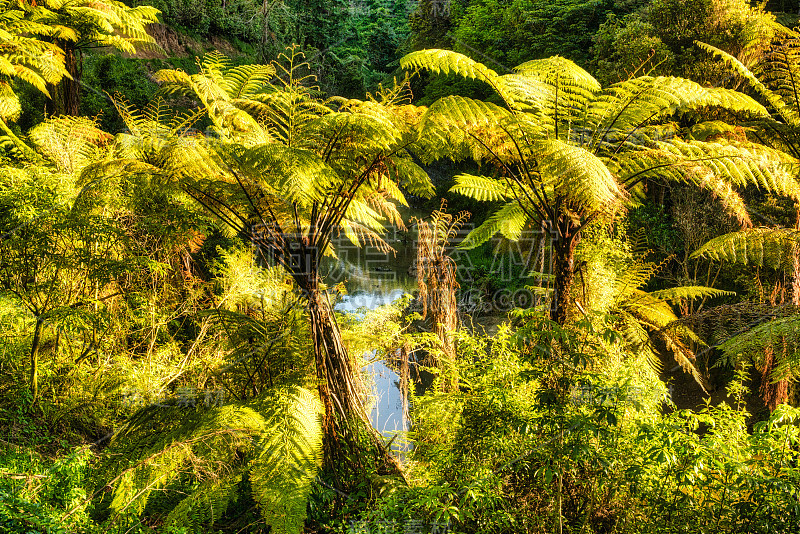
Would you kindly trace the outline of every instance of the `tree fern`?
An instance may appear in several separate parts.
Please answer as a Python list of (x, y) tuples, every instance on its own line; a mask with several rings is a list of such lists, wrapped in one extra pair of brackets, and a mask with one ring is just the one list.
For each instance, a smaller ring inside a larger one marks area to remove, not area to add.
[[(276, 75), (266, 82), (267, 73), (246, 80), (242, 73), (225, 70), (219, 57), (209, 59), (201, 71), (202, 80), (172, 70), (160, 74), (165, 83), (194, 95), (221, 135), (216, 139), (175, 132), (158, 142), (142, 128), (121, 139), (122, 153), (134, 146), (150, 164), (161, 167), (157, 175), (185, 191), (219, 221), (221, 227), (256, 244), (263, 261), (284, 267), (305, 299), (322, 405), (325, 409), (326, 450), (333, 453), (326, 458), (334, 469), (366, 469), (365, 465), (336, 465), (333, 454), (347, 447), (368, 444), (370, 460), (377, 462), (377, 469), (395, 471), (399, 468), (370, 424), (359, 394), (359, 376), (355, 374), (320, 278), (320, 263), (324, 254), (335, 254), (330, 241), (340, 231), (357, 244), (370, 243), (389, 251), (389, 246), (382, 238), (387, 224), (403, 224), (395, 203), (404, 203), (403, 191), (428, 195), (434, 190), (428, 176), (415, 162), (423, 112), (410, 105), (407, 79), (364, 100), (335, 98), (323, 100), (306, 75), (307, 67), (297, 47), (292, 47), (271, 65)], [(247, 106), (225, 100), (232, 85), (223, 86), (229, 73), (240, 89), (250, 84)], [(226, 117), (247, 117), (241, 129)]]
[(536, 227), (549, 223), (558, 237), (553, 241), (556, 290), (551, 304), (553, 317), (562, 323), (571, 305), (569, 294), (574, 274), (574, 250), (584, 225), (599, 217), (612, 215), (639, 194), (643, 180), (680, 180), (711, 190), (744, 226), (752, 224), (737, 187), (755, 186), (797, 199), (798, 187), (790, 168), (797, 161), (779, 151), (744, 143), (707, 143), (699, 128), (693, 141), (682, 140), (692, 135), (662, 121), (678, 115), (707, 123), (709, 114), (717, 121), (720, 109), (735, 117), (766, 119), (766, 108), (747, 95), (728, 90), (707, 89), (692, 81), (673, 77), (638, 77), (603, 89), (587, 72), (568, 60), (558, 57), (528, 62), (503, 76), (458, 53), (440, 50), (413, 52), (400, 61), (402, 67), (458, 75), (486, 82), (503, 101), (503, 107), (458, 96), (443, 97), (432, 104), (424, 115), (421, 141), (425, 161), (446, 157), (457, 159), (468, 157), (495, 171), (484, 179), (460, 177), (453, 190), (485, 201), (500, 199), (499, 183), (509, 184), (506, 191), (520, 209), (512, 211), (508, 205), (467, 237), (466, 246), (473, 247), (504, 227), (498, 218), (505, 214), (515, 218), (509, 236), (529, 222)]

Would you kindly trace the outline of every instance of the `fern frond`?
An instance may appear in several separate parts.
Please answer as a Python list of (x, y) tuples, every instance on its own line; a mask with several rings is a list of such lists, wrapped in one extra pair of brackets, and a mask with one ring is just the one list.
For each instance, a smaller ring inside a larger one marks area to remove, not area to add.
[(757, 368), (763, 368), (765, 349), (771, 348), (782, 357), (776, 359), (776, 364), (770, 377), (771, 380), (793, 380), (800, 377), (800, 315), (794, 314), (786, 317), (769, 318), (763, 322), (743, 332), (728, 339), (716, 347), (722, 352), (727, 360), (731, 362), (739, 361), (743, 359), (754, 361)]
[(98, 128), (95, 120), (83, 117), (62, 116), (49, 119), (33, 128), (29, 134), (31, 139), (41, 152), (51, 159), (62, 172), (78, 175), (88, 164), (102, 158), (103, 150), (111, 144), (114, 137)]
[(412, 195), (424, 198), (430, 198), (436, 193), (432, 183), (426, 172), (414, 162), (406, 158), (395, 156), (396, 157), (387, 158), (386, 162), (388, 174), (391, 180), (395, 182)]
[(470, 79), (483, 81), (490, 85), (494, 90), (508, 105), (512, 105), (514, 101), (514, 95), (507, 88), (503, 79), (493, 70), (478, 62), (462, 54), (448, 50), (436, 49), (428, 49), (410, 53), (399, 60), (400, 68), (407, 69), (419, 69), (428, 70), (436, 74), (455, 74)]
[(535, 154), (539, 163), (538, 169), (545, 184), (553, 187), (557, 194), (590, 211), (599, 210), (613, 212), (627, 196), (607, 167), (605, 163), (594, 154), (582, 147), (572, 145), (556, 139), (538, 142), (535, 146)]
[(691, 300), (701, 298), (712, 298), (722, 296), (735, 296), (735, 292), (700, 286), (682, 286), (663, 290), (653, 291), (649, 293), (652, 297), (666, 301)]
[(5, 122), (14, 121), (18, 118), (22, 109), (19, 99), (12, 89), (10, 84), (0, 80), (0, 119)]
[(747, 116), (751, 118), (770, 118), (770, 113), (764, 106), (748, 95), (731, 89), (714, 87), (715, 88), (705, 88), (705, 91), (710, 95), (712, 99), (709, 105), (718, 107), (729, 111), (735, 114)]
[(695, 44), (715, 57), (720, 59), (737, 74), (744, 78), (749, 85), (763, 98), (764, 98), (786, 123), (796, 128), (800, 125), (800, 117), (799, 110), (787, 104), (781, 96), (768, 88), (738, 59), (721, 49), (695, 40)]
[[(558, 56), (528, 61), (513, 68), (519, 75), (507, 75), (503, 77), (508, 87), (518, 94), (517, 100), (522, 100), (533, 105), (546, 116), (557, 122), (566, 124), (577, 123), (584, 118), (587, 107), (601, 90), (599, 82), (586, 71), (568, 59)], [(530, 85), (535, 81), (540, 83), (536, 85)]]
[(669, 116), (681, 111), (709, 104), (713, 100), (705, 89), (697, 83), (682, 78), (666, 77), (655, 78), (645, 76), (617, 83), (604, 90), (587, 108), (587, 122), (595, 132), (593, 145), (602, 145), (610, 134), (621, 131), (624, 136), (652, 121)]
[(496, 179), (483, 176), (478, 176), (467, 174), (459, 174), (454, 177), (455, 185), (451, 187), (450, 192), (460, 194), (474, 199), (480, 201), (493, 201), (508, 200), (511, 195), (508, 184), (502, 182)]
[(468, 250), (476, 247), (488, 241), (495, 235), (499, 233), (508, 239), (515, 241), (519, 239), (523, 229), (528, 220), (527, 216), (517, 202), (509, 202), (493, 214), (479, 226), (471, 231), (457, 247), (461, 249)]
[[(265, 520), (275, 532), (298, 534), (302, 532), (308, 495), (321, 458), (321, 426), (319, 421), (320, 403), (311, 392), (297, 387), (277, 388), (247, 403), (234, 403), (215, 408), (192, 407), (173, 401), (148, 407), (137, 412), (114, 438), (110, 446), (111, 453), (99, 468), (98, 475), (112, 490), (109, 508), (116, 513), (141, 513), (154, 491), (168, 492), (172, 481), (194, 479), (197, 484), (188, 484), (191, 490), (167, 515), (167, 523), (179, 527), (198, 517), (205, 528), (220, 517), (237, 493), (244, 472), (249, 471), (253, 497), (259, 504)], [(118, 473), (111, 481), (105, 478)]]
[(250, 462), (250, 478), (254, 498), (259, 505), (268, 525), (275, 534), (300, 534), (303, 530), (306, 514), (307, 501), (321, 461), (322, 449), (322, 431), (319, 416), (321, 408), (319, 401), (308, 391), (297, 389), (284, 392), (264, 402), (262, 412), (271, 431), (264, 434), (257, 446), (260, 453)]
[(691, 254), (690, 258), (705, 258), (716, 261), (723, 261), (770, 267), (775, 269), (779, 269), (786, 266), (790, 260), (793, 247), (800, 245), (800, 232), (792, 229), (753, 228), (719, 236), (706, 243), (697, 250)]
[(429, 107), (422, 120), (422, 128), (436, 128), (446, 130), (453, 130), (487, 128), (502, 122), (510, 115), (507, 111), (494, 104), (460, 96), (447, 96), (438, 100)]

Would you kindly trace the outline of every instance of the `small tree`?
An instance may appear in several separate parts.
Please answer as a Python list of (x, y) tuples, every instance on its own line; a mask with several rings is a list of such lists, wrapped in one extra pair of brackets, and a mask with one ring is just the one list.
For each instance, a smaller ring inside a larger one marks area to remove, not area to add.
[[(121, 238), (117, 228), (104, 217), (93, 212), (91, 202), (74, 188), (76, 178), (91, 153), (111, 137), (96, 129), (89, 119), (77, 119), (69, 122), (75, 127), (69, 129), (63, 124), (44, 123), (33, 133), (44, 153), (54, 156), (60, 152), (64, 157), (55, 168), (44, 165), (35, 165), (22, 169), (3, 167), (4, 182), (0, 188), (0, 290), (28, 311), (35, 321), (31, 344), (28, 382), (34, 402), (39, 399), (39, 359), (45, 329), (49, 326), (57, 326), (70, 319), (81, 323), (81, 316), (91, 312), (90, 304), (101, 297), (103, 287), (112, 280), (121, 267), (115, 260)], [(66, 152), (62, 143), (68, 140), (72, 149)]]

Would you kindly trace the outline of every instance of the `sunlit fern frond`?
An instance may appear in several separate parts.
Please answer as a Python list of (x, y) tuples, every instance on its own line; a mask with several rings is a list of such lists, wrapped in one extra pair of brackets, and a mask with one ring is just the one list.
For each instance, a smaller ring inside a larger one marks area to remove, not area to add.
[(52, 24), (53, 13), (43, 7), (34, 5), (29, 6), (8, 0), (0, 0), (0, 74), (0, 120), (15, 120), (19, 113), (19, 104), (8, 83), (13, 78), (25, 81), (48, 97), (47, 84), (57, 83), (64, 77), (69, 76), (64, 65), (64, 52), (57, 46), (44, 38), (55, 37)]
[(601, 90), (599, 82), (586, 71), (568, 59), (558, 56), (528, 61), (513, 68), (517, 75), (507, 75), (503, 77), (509, 87), (513, 88), (519, 95), (515, 98), (530, 105), (543, 116), (549, 118), (553, 123), (553, 130), (564, 132), (584, 119), (588, 105), (593, 101)]
[[(478, 161), (490, 160), (496, 164), (502, 162), (519, 161), (520, 157), (516, 150), (512, 136), (522, 135), (521, 131), (526, 123), (520, 121), (506, 110), (494, 104), (459, 96), (448, 96), (438, 100), (428, 108), (421, 120), (421, 133), (418, 144), (422, 149), (422, 157), (424, 162), (445, 158), (457, 160), (468, 158)], [(533, 138), (542, 138), (541, 134), (535, 130), (526, 132)]]
[(794, 127), (800, 127), (800, 109), (789, 104), (784, 99), (779, 93), (772, 90), (766, 86), (758, 79), (754, 73), (735, 57), (724, 51), (708, 44), (696, 41), (696, 45), (708, 52), (713, 56), (721, 60), (734, 72), (743, 78), (753, 90), (767, 102), (775, 111), (784, 122)]
[(427, 70), (435, 74), (455, 74), (470, 79), (480, 80), (488, 84), (509, 106), (515, 102), (515, 95), (506, 85), (506, 81), (493, 70), (478, 62), (462, 54), (450, 50), (434, 49), (428, 49), (410, 53), (400, 59), (400, 67), (404, 69), (414, 69)]
[(56, 15), (53, 22), (76, 31), (77, 38), (87, 46), (115, 48), (134, 55), (140, 48), (158, 49), (154, 39), (146, 32), (147, 25), (158, 22), (159, 9), (145, 5), (130, 7), (121, 2), (113, 0), (75, 0), (67, 2), (60, 0), (41, 0), (39, 4), (51, 10)]
[(19, 118), (22, 110), (20, 101), (16, 94), (13, 91), (10, 83), (0, 80), (0, 120), (7, 121), (14, 121)]
[(508, 184), (497, 179), (483, 176), (478, 176), (467, 174), (459, 174), (454, 177), (455, 185), (451, 187), (450, 192), (460, 194), (474, 199), (480, 201), (493, 201), (508, 200), (512, 193)]
[(227, 137), (235, 134), (242, 143), (246, 138), (251, 144), (268, 141), (270, 136), (258, 123), (260, 104), (256, 98), (271, 88), (270, 81), (275, 75), (275, 66), (254, 64), (231, 67), (227, 57), (219, 53), (206, 54), (200, 62), (201, 69), (199, 73), (190, 75), (183, 71), (172, 69), (163, 69), (155, 73), (155, 78), (162, 86), (162, 91), (166, 94), (179, 94), (199, 100), (220, 135)]
[(490, 216), (479, 226), (471, 231), (457, 247), (467, 250), (474, 248), (488, 241), (498, 233), (510, 240), (515, 241), (521, 237), (522, 231), (528, 221), (528, 217), (517, 202), (509, 202)]
[(711, 102), (706, 105), (718, 107), (750, 119), (765, 118), (771, 117), (768, 110), (765, 107), (750, 96), (738, 91), (726, 88), (708, 87), (705, 90), (711, 98)]
[(174, 401), (141, 409), (114, 438), (110, 449), (129, 456), (130, 464), (117, 464), (111, 457), (100, 476), (108, 476), (109, 471), (117, 474), (106, 483), (113, 489), (109, 507), (116, 515), (124, 512), (143, 513), (152, 492), (162, 490), (173, 480), (185, 473), (201, 478), (220, 478), (237, 466), (236, 453), (252, 454), (255, 439), (267, 429), (263, 416), (251, 408), (232, 404), (207, 410), (192, 410)]
[(790, 266), (792, 249), (800, 245), (800, 233), (794, 229), (752, 228), (719, 236), (709, 241), (692, 253), (691, 258), (705, 258), (716, 261), (722, 261), (769, 267), (775, 269), (786, 268)]
[(254, 498), (259, 505), (267, 523), (276, 534), (296, 534), (304, 531), (307, 502), (322, 459), (322, 431), (319, 415), (322, 406), (313, 394), (298, 388), (284, 392), (262, 402), (258, 410), (264, 415), (266, 426), (272, 430), (263, 434), (257, 445), (258, 454), (250, 463), (250, 479)]
[(702, 142), (694, 141), (685, 142), (675, 139), (659, 146), (680, 155), (690, 162), (698, 162), (706, 166), (716, 175), (722, 177), (735, 186), (742, 187), (753, 185), (760, 189), (800, 201), (800, 185), (795, 177), (799, 166), (798, 160), (781, 151), (757, 144), (749, 143)]
[[(204, 407), (202, 399), (183, 399), (167, 401), (139, 410), (112, 441), (107, 455), (95, 474), (98, 482), (112, 491), (106, 505), (113, 514), (142, 513), (154, 494), (177, 500), (166, 520), (178, 528), (199, 514), (189, 514), (187, 508), (200, 507), (204, 527), (211, 527), (224, 511), (227, 504), (242, 490), (240, 482), (243, 474), (249, 472), (253, 498), (258, 502), (265, 521), (277, 532), (299, 534), (302, 530), (311, 483), (315, 478), (321, 455), (321, 426), (319, 420), (320, 405), (312, 393), (297, 387), (274, 388), (247, 403), (238, 402), (214, 407)], [(174, 492), (171, 484), (178, 479), (189, 483), (181, 486), (182, 491)]]
[(440, 129), (447, 130), (475, 129), (491, 127), (504, 121), (509, 115), (508, 111), (492, 103), (459, 96), (448, 96), (440, 99), (430, 106), (423, 118), (423, 127), (434, 127), (438, 124)]
[(657, 142), (655, 149), (628, 151), (612, 160), (609, 164), (627, 186), (644, 180), (689, 182), (707, 190), (719, 199), (730, 215), (736, 217), (745, 228), (752, 224), (744, 201), (734, 188), (754, 185), (764, 190), (798, 199), (800, 188), (792, 173), (795, 166), (794, 159), (779, 151), (758, 145), (744, 144), (707, 143), (696, 141), (689, 142), (673, 139), (669, 141)]
[(681, 286), (678, 287), (654, 291), (650, 292), (650, 295), (655, 298), (667, 301), (677, 301), (699, 299), (712, 298), (722, 296), (735, 296), (735, 292), (702, 286)]
[[(293, 148), (278, 144), (264, 144), (252, 147), (230, 144), (218, 144), (213, 147), (223, 163), (237, 180), (242, 180), (245, 185), (253, 184), (258, 188), (272, 195), (283, 197), (285, 201), (304, 206), (321, 199), (324, 193), (336, 179), (335, 171), (315, 153), (305, 149)], [(192, 161), (187, 160), (186, 172), (201, 179), (205, 176), (200, 172), (195, 172)]]
[(586, 122), (594, 133), (591, 142), (592, 146), (601, 146), (610, 134), (621, 132), (625, 135), (647, 124), (684, 110), (707, 104), (712, 101), (707, 91), (700, 85), (687, 79), (671, 77), (659, 77), (655, 78), (643, 76), (614, 84), (603, 91), (588, 107)]
[(686, 372), (690, 374), (705, 393), (707, 393), (706, 384), (695, 365), (696, 357), (693, 351), (686, 346), (682, 341), (680, 337), (672, 335), (666, 331), (659, 336), (664, 342), (667, 348), (672, 354), (677, 364)]
[(95, 120), (83, 117), (60, 116), (48, 119), (30, 131), (30, 138), (43, 154), (55, 163), (60, 172), (76, 175), (80, 174), (84, 167), (102, 157), (113, 140), (113, 136), (99, 129)]
[(386, 159), (385, 163), (388, 177), (410, 194), (418, 197), (429, 198), (436, 194), (430, 179), (427, 174), (422, 168), (409, 158), (400, 156), (395, 156)]
[(613, 212), (618, 208), (627, 195), (626, 191), (621, 187), (604, 162), (594, 154), (582, 147), (574, 145), (555, 139), (536, 142), (534, 152), (538, 164), (538, 169), (545, 187), (553, 187), (556, 194), (585, 209)]

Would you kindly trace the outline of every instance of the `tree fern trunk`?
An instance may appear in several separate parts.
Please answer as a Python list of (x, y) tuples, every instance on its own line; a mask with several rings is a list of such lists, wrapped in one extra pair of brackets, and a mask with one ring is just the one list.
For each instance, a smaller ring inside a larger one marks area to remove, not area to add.
[(73, 44), (67, 41), (59, 41), (58, 44), (64, 52), (65, 68), (72, 78), (64, 77), (57, 85), (49, 87), (52, 100), (47, 101), (46, 110), (50, 116), (67, 115), (78, 116), (80, 105), (80, 89), (81, 67), (79, 55), (78, 51), (74, 48)]
[(354, 416), (360, 419), (366, 419), (366, 414), (358, 398), (358, 392), (347, 352), (343, 345), (339, 328), (327, 299), (319, 290), (312, 289), (308, 294), (308, 309), (315, 354), (317, 376), (320, 381), (320, 397), (326, 409), (326, 417), (335, 415), (346, 420)]
[(578, 227), (568, 219), (559, 221), (557, 238), (553, 245), (554, 256), (553, 263), (554, 288), (551, 302), (550, 319), (561, 325), (566, 324), (571, 306), (571, 294), (575, 276), (575, 249), (579, 241)]
[[(343, 343), (340, 330), (327, 297), (319, 288), (319, 278), (317, 274), (301, 278), (301, 287), (305, 292), (308, 299), (308, 310), (314, 349), (319, 395), (325, 409), (323, 424), (324, 434), (323, 445), (326, 465), (341, 478), (341, 474), (354, 474), (374, 469), (381, 473), (399, 473), (399, 467), (396, 461), (384, 447), (382, 439), (372, 427), (360, 397), (361, 387), (358, 376), (353, 371), (348, 353)], [(364, 457), (375, 461), (373, 466), (361, 464)]]

